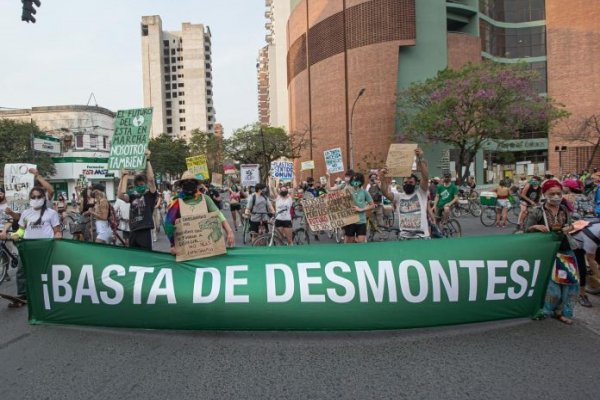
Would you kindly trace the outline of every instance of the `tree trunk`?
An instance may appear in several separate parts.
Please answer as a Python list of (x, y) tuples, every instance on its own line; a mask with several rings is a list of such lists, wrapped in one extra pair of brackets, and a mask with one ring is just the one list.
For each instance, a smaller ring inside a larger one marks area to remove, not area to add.
[(465, 159), (465, 151), (464, 147), (459, 150), (459, 156), (458, 161), (455, 166), (456, 180), (456, 184), (459, 185), (461, 184), (463, 179), (462, 174), (462, 167), (464, 163)]

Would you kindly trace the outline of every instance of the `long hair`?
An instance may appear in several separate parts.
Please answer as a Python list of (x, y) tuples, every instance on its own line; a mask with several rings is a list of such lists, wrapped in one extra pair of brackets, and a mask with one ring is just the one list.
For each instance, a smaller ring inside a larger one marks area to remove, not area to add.
[(30, 200), (33, 192), (36, 191), (40, 193), (43, 197), (44, 202), (41, 209), (40, 216), (36, 222), (32, 225), (39, 225), (42, 223), (42, 219), (45, 212), (47, 208), (46, 198), (46, 194), (45, 189), (39, 186), (34, 186), (30, 191), (29, 196)]

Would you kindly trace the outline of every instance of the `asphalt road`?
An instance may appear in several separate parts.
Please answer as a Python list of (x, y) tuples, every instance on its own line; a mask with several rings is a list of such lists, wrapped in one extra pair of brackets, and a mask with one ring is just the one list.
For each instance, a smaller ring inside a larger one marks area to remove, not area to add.
[[(243, 332), (198, 332), (150, 331), (59, 326), (28, 326), (26, 309), (9, 310), (0, 302), (0, 399), (8, 399), (266, 399), (305, 399), (328, 398), (357, 399), (544, 399), (548, 398), (583, 399), (597, 398), (600, 354), (600, 297), (592, 296), (594, 309), (576, 308), (576, 323), (569, 327), (554, 320), (534, 321), (523, 319), (480, 324), (397, 331), (341, 333)], [(498, 229), (485, 229), (476, 219), (462, 219), (465, 235), (504, 233)], [(168, 250), (166, 238), (160, 235), (156, 250)], [(14, 280), (1, 285), (3, 291), (14, 293)]]

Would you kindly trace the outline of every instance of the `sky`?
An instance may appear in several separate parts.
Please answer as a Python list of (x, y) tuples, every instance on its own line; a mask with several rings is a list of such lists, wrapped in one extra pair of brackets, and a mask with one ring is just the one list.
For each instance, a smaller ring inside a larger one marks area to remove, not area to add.
[(216, 119), (223, 124), (226, 134), (257, 120), (257, 98), (256, 61), (259, 48), (265, 45), (265, 0), (44, 0), (36, 15), (37, 23), (31, 24), (21, 21), (21, 0), (0, 0), (0, 107), (15, 108), (29, 108), (35, 106), (68, 105), (85, 105), (93, 92), (98, 105), (113, 110), (143, 107), (140, 22), (143, 15), (160, 15), (163, 22), (163, 30), (179, 31), (182, 22), (201, 23), (209, 26), (212, 34), (213, 86)]

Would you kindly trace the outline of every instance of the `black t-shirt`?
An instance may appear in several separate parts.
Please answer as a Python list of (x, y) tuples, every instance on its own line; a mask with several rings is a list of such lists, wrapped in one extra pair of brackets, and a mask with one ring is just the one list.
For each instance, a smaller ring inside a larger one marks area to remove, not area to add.
[(129, 192), (128, 194), (130, 202), (130, 219), (129, 223), (131, 232), (141, 230), (154, 228), (153, 217), (152, 219), (153, 210), (157, 200), (158, 193), (156, 192), (152, 193), (149, 191), (141, 195), (136, 192)]
[(220, 209), (222, 209), (222, 200), (218, 198), (220, 198), (220, 194), (218, 190), (213, 188), (208, 191), (208, 194), (213, 201), (217, 206)]

